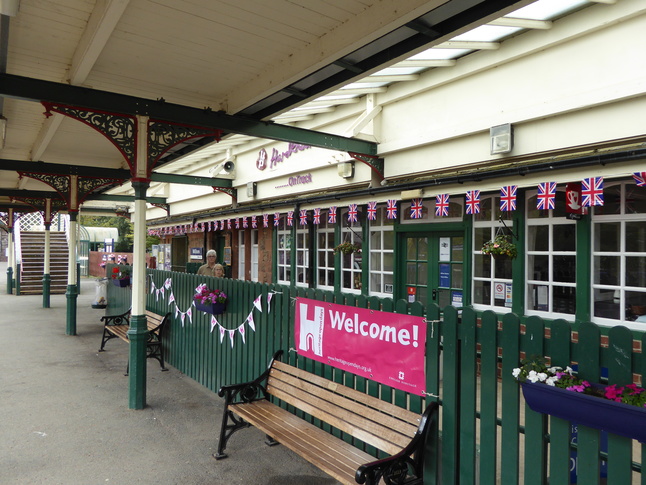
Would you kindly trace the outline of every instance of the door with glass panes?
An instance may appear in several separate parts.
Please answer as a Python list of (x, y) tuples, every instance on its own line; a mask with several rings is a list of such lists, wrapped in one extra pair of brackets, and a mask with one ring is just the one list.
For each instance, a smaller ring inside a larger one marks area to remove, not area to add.
[(417, 233), (403, 234), (402, 246), (404, 250), (400, 262), (403, 275), (402, 282), (399, 286), (397, 298), (403, 298), (410, 302), (419, 302), (425, 306), (431, 303), (436, 303), (442, 308), (448, 305), (459, 307), (465, 306), (464, 255), (464, 233), (446, 232), (444, 233)]

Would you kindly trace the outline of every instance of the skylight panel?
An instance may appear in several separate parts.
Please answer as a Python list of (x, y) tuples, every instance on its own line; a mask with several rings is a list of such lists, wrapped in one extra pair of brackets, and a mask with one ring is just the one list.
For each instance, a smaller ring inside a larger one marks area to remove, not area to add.
[(560, 16), (568, 12), (581, 7), (589, 3), (589, 0), (540, 0), (513, 12), (506, 16), (510, 17), (540, 20), (550, 20)]
[(489, 42), (494, 42), (511, 35), (522, 30), (523, 28), (486, 25), (483, 25), (450, 39), (452, 41), (466, 41)]
[(415, 60), (439, 60), (456, 59), (470, 52), (470, 49), (452, 49), (436, 48), (432, 48), (427, 50), (413, 56), (408, 59)]

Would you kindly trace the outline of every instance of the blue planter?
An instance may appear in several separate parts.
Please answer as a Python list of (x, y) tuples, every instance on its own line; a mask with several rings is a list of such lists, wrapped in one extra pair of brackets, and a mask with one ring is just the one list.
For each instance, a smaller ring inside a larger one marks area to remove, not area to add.
[[(576, 392), (542, 384), (528, 383), (521, 383), (525, 399), (529, 407), (534, 411), (555, 416), (582, 425), (627, 437), (646, 443), (646, 409)], [(605, 388), (599, 384), (598, 388)]]
[(113, 285), (120, 287), (126, 287), (130, 285), (131, 281), (130, 277), (124, 277), (126, 278), (118, 279), (112, 279)]
[(219, 315), (223, 313), (226, 309), (226, 303), (216, 303), (202, 304), (195, 300), (195, 305), (196, 309), (207, 313), (215, 315)]

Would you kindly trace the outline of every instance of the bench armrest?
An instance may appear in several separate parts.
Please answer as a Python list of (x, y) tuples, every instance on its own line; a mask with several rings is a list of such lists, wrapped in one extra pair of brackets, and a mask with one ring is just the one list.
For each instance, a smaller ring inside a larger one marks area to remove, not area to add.
[[(376, 485), (385, 477), (385, 483), (423, 484), (424, 455), (428, 434), (433, 430), (437, 430), (437, 422), (439, 407), (438, 402), (432, 402), (427, 407), (421, 418), (419, 428), (409, 444), (400, 452), (387, 458), (374, 461), (360, 466), (355, 473), (355, 481), (360, 484)], [(432, 445), (432, 451), (436, 454), (436, 445)]]
[(218, 396), (225, 398), (225, 409), (230, 404), (249, 402), (268, 398), (265, 384), (269, 376), (269, 374), (275, 360), (279, 360), (282, 354), (282, 350), (275, 353), (267, 369), (260, 376), (253, 380), (248, 382), (232, 385), (223, 385), (218, 391)]
[(107, 326), (125, 325), (129, 325), (130, 309), (124, 313), (117, 315), (106, 315), (101, 318), (101, 322), (102, 322)]

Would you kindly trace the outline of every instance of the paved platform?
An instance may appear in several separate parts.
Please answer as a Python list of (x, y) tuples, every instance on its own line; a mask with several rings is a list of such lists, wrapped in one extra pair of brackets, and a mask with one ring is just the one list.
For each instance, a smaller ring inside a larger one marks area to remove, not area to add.
[(99, 321), (104, 311), (91, 309), (95, 288), (94, 279), (83, 279), (81, 294), (78, 299), (77, 336), (66, 336), (66, 296), (52, 295), (50, 309), (42, 309), (42, 296), (13, 296), (6, 293), (6, 262), (0, 265), (0, 484), (130, 485), (135, 484), (184, 484), (332, 485), (338, 483), (282, 446), (266, 447), (263, 434), (252, 428), (239, 432), (228, 445), (229, 458), (218, 462), (212, 456), (216, 449), (223, 402), (218, 396), (170, 366), (170, 372), (160, 372), (158, 363), (151, 359), (148, 364), (147, 407), (143, 410), (128, 410), (128, 378), (123, 375), (127, 361), (127, 345), (120, 341), (111, 341), (106, 352), (98, 353), (102, 328)]

